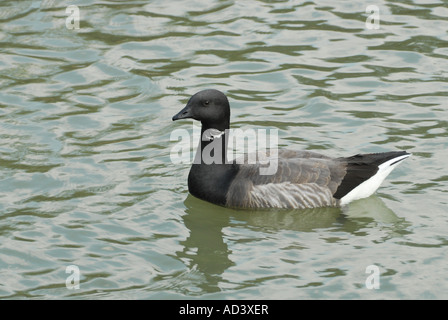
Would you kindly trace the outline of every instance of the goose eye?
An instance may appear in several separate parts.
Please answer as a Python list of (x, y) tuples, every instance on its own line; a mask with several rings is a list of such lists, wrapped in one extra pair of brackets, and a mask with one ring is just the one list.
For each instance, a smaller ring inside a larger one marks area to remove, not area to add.
[(210, 100), (205, 100), (203, 104), (206, 106), (208, 106), (210, 102), (208, 101)]

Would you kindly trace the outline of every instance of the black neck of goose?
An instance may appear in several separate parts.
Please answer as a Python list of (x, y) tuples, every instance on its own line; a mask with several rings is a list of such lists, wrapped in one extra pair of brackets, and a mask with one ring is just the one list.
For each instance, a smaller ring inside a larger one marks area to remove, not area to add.
[(222, 123), (215, 125), (209, 125), (205, 123), (202, 123), (201, 136), (194, 163), (197, 164), (204, 164), (208, 165), (219, 164), (227, 164), (227, 150), (228, 140), (226, 137), (228, 136), (229, 122), (226, 123)]

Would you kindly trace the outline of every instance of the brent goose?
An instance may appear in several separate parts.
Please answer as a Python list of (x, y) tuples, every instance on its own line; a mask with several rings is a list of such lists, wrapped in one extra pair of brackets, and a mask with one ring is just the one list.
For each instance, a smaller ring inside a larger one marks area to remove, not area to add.
[[(227, 142), (226, 135), (230, 126), (230, 108), (227, 96), (218, 90), (209, 89), (198, 92), (191, 97), (184, 109), (174, 116), (172, 120), (191, 118), (202, 122), (201, 137), (194, 161), (189, 172), (188, 181), (189, 192), (196, 197), (215, 204), (237, 208), (312, 208), (328, 206), (343, 206), (354, 200), (368, 197), (373, 194), (390, 172), (403, 160), (412, 155), (404, 151), (366, 154), (359, 154), (348, 157), (333, 158), (313, 152), (307, 151), (278, 150), (276, 158), (277, 168), (275, 174), (265, 175), (260, 174), (261, 163), (243, 163), (236, 161), (227, 162)], [(202, 155), (211, 143), (222, 146), (221, 148), (214, 148), (214, 161), (207, 161)]]

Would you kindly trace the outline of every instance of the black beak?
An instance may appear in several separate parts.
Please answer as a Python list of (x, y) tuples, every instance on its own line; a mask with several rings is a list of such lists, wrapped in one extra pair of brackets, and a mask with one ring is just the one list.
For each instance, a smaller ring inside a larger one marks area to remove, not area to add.
[(174, 121), (177, 120), (181, 119), (192, 118), (191, 108), (190, 105), (187, 104), (180, 112), (173, 116), (172, 120)]

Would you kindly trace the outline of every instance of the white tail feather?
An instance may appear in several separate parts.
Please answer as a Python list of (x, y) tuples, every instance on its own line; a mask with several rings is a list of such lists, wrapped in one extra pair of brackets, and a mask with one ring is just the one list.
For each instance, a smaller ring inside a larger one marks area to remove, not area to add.
[(356, 187), (343, 197), (342, 197), (340, 201), (340, 205), (343, 206), (355, 200), (365, 198), (371, 196), (379, 187), (384, 180), (400, 162), (411, 155), (406, 153), (406, 155), (400, 156), (387, 161), (378, 166), (378, 170), (376, 174)]

